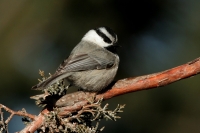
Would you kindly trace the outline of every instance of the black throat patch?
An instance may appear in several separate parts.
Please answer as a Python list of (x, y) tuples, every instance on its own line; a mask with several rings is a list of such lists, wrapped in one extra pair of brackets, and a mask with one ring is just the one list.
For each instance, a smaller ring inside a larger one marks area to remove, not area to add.
[(112, 45), (104, 48), (111, 52), (117, 54), (117, 50), (122, 46), (115, 44), (116, 45)]

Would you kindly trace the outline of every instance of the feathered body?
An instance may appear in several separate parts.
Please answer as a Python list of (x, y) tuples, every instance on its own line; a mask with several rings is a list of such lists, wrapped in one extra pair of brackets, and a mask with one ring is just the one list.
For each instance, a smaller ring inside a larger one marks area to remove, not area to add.
[[(100, 91), (110, 84), (113, 80), (117, 72), (118, 67), (119, 63), (119, 58), (117, 54), (111, 52), (111, 51), (107, 50), (107, 48), (114, 47), (117, 40), (117, 36), (115, 40), (112, 40), (112, 45), (107, 45), (107, 41), (106, 44), (102, 37), (99, 38), (98, 34), (92, 33), (92, 32), (96, 32), (95, 30), (91, 30), (85, 35), (81, 41), (72, 51), (70, 55), (59, 67), (56, 71), (50, 78), (35, 86), (33, 86), (33, 89), (43, 89), (57, 82), (57, 81), (65, 78), (70, 81), (71, 84), (81, 88), (86, 91), (96, 91), (94, 92)], [(110, 40), (113, 38), (109, 38)]]

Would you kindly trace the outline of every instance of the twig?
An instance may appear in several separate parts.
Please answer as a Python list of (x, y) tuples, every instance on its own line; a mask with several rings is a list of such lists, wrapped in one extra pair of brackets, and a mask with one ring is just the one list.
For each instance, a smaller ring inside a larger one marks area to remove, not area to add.
[(0, 108), (2, 108), (6, 111), (12, 114), (7, 118), (7, 121), (6, 119), (5, 124), (8, 124), (10, 120), (11, 120), (14, 115), (22, 116), (30, 118), (31, 120), (35, 120), (35, 117), (37, 116), (24, 112), (26, 111), (14, 111), (4, 105), (0, 104)]

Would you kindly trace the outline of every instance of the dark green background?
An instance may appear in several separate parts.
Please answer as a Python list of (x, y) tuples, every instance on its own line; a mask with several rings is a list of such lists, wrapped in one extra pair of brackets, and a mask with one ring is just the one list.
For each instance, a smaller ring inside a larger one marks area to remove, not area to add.
[[(73, 0), (34, 0), (36, 1), (24, 0), (13, 1), (9, 0), (2, 0), (0, 3), (0, 102), (15, 110), (26, 108), (28, 113), (38, 114), (40, 110), (29, 97), (41, 92), (29, 90), (37, 82), (39, 68), (47, 73), (53, 73), (65, 57), (66, 59), (72, 49), (89, 29), (101, 26), (110, 26), (118, 35), (119, 39), (119, 43), (122, 47), (119, 53), (121, 60), (119, 70), (116, 79), (121, 79), (127, 77), (133, 77), (158, 72), (180, 65), (200, 56), (200, 1), (198, 0), (132, 0), (107, 0), (97, 1), (87, 0), (83, 1)], [(100, 127), (105, 125), (104, 133), (108, 132), (119, 133), (123, 132), (132, 133), (200, 133), (200, 77), (196, 76), (164, 87), (146, 91), (137, 92), (117, 97), (103, 103), (110, 103), (110, 109), (114, 109), (118, 104), (127, 104), (124, 113), (119, 114), (122, 118), (116, 122), (110, 121), (105, 121), (101, 123)], [(24, 127), (19, 117), (15, 117), (9, 124), (9, 132), (20, 131)]]

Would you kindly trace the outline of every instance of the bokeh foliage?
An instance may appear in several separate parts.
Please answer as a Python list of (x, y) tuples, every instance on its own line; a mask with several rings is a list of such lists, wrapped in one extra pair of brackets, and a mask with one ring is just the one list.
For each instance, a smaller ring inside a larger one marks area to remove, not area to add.
[[(73, 0), (58, 0), (34, 1), (20, 0), (16, 1), (6, 0), (0, 1), (0, 98), (0, 102), (16, 110), (21, 109), (23, 106), (28, 112), (37, 114), (40, 110), (34, 105), (34, 101), (30, 100), (29, 97), (39, 92), (30, 90), (31, 86), (37, 83), (38, 73), (39, 69), (53, 73), (63, 59), (67, 57), (72, 49), (89, 29), (101, 26), (109, 26), (119, 35), (119, 43), (122, 47), (119, 52), (121, 59), (119, 71), (116, 79), (133, 76), (137, 76), (161, 71), (187, 62), (195, 58), (199, 57), (200, 41), (200, 0), (194, 0), (187, 1), (181, 0), (165, 0), (161, 1), (155, 0), (139, 0), (127, 1), (113, 0), (93, 1), (89, 0), (83, 1)], [(116, 122), (109, 121), (105, 122), (106, 128), (103, 132), (158, 133), (169, 133), (174, 132), (179, 133), (198, 132), (200, 129), (200, 108), (199, 103), (200, 99), (199, 80), (198, 76), (178, 82), (168, 86), (151, 90), (133, 93), (114, 98), (108, 101), (113, 108), (118, 104), (127, 104), (121, 119)], [(19, 130), (23, 127), (18, 116), (9, 127), (11, 132)]]

